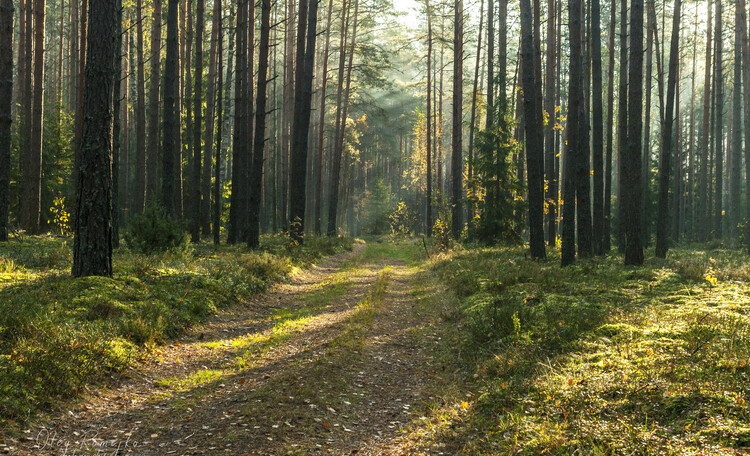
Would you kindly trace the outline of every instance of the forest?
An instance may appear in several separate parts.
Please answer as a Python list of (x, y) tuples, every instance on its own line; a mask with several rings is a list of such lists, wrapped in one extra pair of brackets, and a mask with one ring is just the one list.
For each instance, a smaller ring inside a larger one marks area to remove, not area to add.
[(0, 454), (37, 455), (101, 454), (416, 455), (740, 455), (750, 451), (750, 207), (750, 39), (744, 0), (0, 0)]

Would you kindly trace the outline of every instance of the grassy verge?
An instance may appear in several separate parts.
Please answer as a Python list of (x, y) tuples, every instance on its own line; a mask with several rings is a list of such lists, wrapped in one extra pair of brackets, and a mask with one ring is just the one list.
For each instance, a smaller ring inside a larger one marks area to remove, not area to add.
[(286, 240), (280, 237), (263, 237), (261, 251), (250, 253), (240, 247), (197, 246), (187, 254), (138, 255), (123, 249), (115, 255), (115, 275), (114, 279), (98, 278), (70, 279), (69, 272), (72, 260), (70, 241), (54, 238), (28, 238), (23, 242), (13, 242), (0, 245), (0, 425), (27, 420), (38, 411), (50, 407), (57, 398), (75, 394), (85, 385), (122, 370), (143, 352), (174, 337), (219, 309), (266, 290), (272, 284), (283, 280), (297, 268), (308, 266), (324, 256), (351, 249), (352, 240), (308, 239), (303, 248), (287, 249)]
[(734, 454), (750, 447), (750, 395), (750, 285), (750, 267), (742, 253), (727, 251), (676, 251), (668, 261), (651, 260), (641, 269), (626, 268), (619, 257), (584, 261), (562, 270), (556, 261), (532, 263), (521, 248), (459, 250), (437, 257), (430, 266), (436, 280), (420, 292), (423, 304), (441, 312), (450, 336), (445, 338), (443, 357), (459, 375), (446, 377), (440, 399), (435, 401), (428, 442), (445, 442), (465, 454), (583, 454)]

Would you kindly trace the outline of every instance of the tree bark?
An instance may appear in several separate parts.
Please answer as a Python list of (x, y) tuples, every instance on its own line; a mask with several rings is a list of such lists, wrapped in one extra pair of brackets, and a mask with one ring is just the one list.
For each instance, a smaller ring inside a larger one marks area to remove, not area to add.
[(176, 133), (179, 122), (178, 100), (179, 96), (178, 77), (178, 55), (179, 51), (178, 32), (178, 14), (179, 0), (168, 0), (166, 51), (164, 87), (165, 94), (163, 118), (164, 122), (164, 140), (162, 154), (162, 169), (161, 202), (168, 217), (175, 218), (178, 214), (175, 205), (175, 152), (177, 140)]
[(44, 75), (45, 33), (45, 0), (35, 0), (33, 13), (34, 19), (34, 79), (31, 136), (29, 147), (26, 151), (26, 164), (24, 168), (24, 185), (23, 210), (26, 215), (24, 227), (28, 233), (37, 234), (41, 231), (40, 223), (41, 209), (42, 167), (43, 123), (45, 86)]
[[(339, 195), (339, 186), (340, 182), (343, 141), (345, 134), (346, 119), (343, 108), (345, 68), (346, 56), (346, 42), (350, 4), (345, 0), (342, 6), (342, 14), (339, 63), (336, 125), (333, 154), (332, 166), (330, 180), (328, 221), (327, 234), (330, 237), (335, 236), (337, 232), (337, 222)], [(339, 138), (342, 139), (341, 149), (339, 146)], [(351, 48), (354, 49), (354, 41)], [(354, 16), (356, 22), (356, 12)]]
[(470, 223), (474, 218), (477, 198), (475, 194), (477, 190), (475, 183), (475, 174), (476, 172), (474, 164), (475, 159), (474, 142), (476, 132), (479, 128), (476, 117), (478, 92), (479, 90), (480, 76), (479, 72), (481, 59), (482, 40), (484, 28), (484, 0), (480, 1), (480, 21), (477, 39), (477, 47), (475, 64), (474, 79), (472, 94), (472, 103), (469, 136), (468, 161), (469, 161), (468, 172), (469, 187), (468, 194), (468, 218)]
[(617, 9), (615, 0), (612, 0), (611, 7), (609, 45), (608, 81), (607, 120), (606, 130), (607, 140), (605, 164), (604, 185), (604, 222), (602, 238), (602, 254), (608, 253), (611, 248), (611, 226), (612, 174), (614, 143), (613, 145), (614, 119), (614, 100), (615, 88), (614, 84), (615, 56), (616, 14)]
[(592, 79), (593, 84), (592, 103), (593, 125), (593, 213), (593, 250), (596, 255), (604, 255), (604, 249), (604, 184), (604, 128), (602, 74), (601, 39), (601, 23), (600, 0), (591, 0), (591, 17)]
[[(160, 104), (161, 68), (161, 44), (162, 0), (154, 0), (153, 5), (151, 40), (151, 54), (150, 59), (151, 67), (149, 97), (148, 145), (146, 163), (146, 201), (157, 202), (158, 194), (158, 183), (160, 136), (159, 108)], [(169, 75), (174, 79), (175, 75)]]
[(11, 140), (13, 84), (13, 68), (14, 8), (12, 0), (1, 0), (0, 5), (0, 242), (8, 241), (8, 226), (10, 199)]
[(224, 119), (223, 106), (223, 96), (222, 92), (223, 82), (223, 46), (222, 11), (221, 0), (215, 0), (217, 6), (215, 14), (217, 14), (216, 22), (217, 32), (217, 76), (218, 80), (217, 84), (216, 97), (217, 108), (216, 110), (217, 126), (215, 156), (214, 204), (213, 209), (213, 241), (215, 246), (220, 245), (221, 223), (222, 205), (223, 207), (222, 194), (222, 180), (221, 171), (222, 167), (221, 163)]
[[(748, 41), (748, 18), (745, 0), (737, 0), (737, 8), (739, 9), (740, 19), (737, 24), (740, 29), (742, 48), (742, 66), (743, 72), (742, 79), (742, 83), (745, 87), (743, 100), (745, 119), (744, 127), (745, 153), (745, 160), (746, 182), (750, 182), (750, 89), (750, 49), (750, 44)], [(750, 185), (746, 185), (746, 224), (745, 241), (747, 244), (746, 248), (750, 253), (750, 225), (747, 221), (750, 217)]]
[(545, 138), (544, 142), (545, 152), (545, 171), (547, 182), (546, 190), (547, 216), (547, 242), (550, 247), (554, 247), (557, 239), (557, 176), (555, 172), (555, 132), (556, 120), (555, 97), (556, 87), (555, 83), (557, 58), (556, 53), (556, 24), (557, 14), (555, 0), (548, 0), (547, 39), (547, 47), (545, 83), (546, 90), (545, 94), (544, 109), (546, 113), (547, 124), (544, 130)]
[(211, 235), (211, 181), (213, 164), (214, 134), (216, 123), (216, 109), (217, 93), (222, 92), (217, 87), (216, 79), (217, 73), (217, 54), (219, 29), (218, 31), (218, 23), (221, 12), (221, 1), (214, 1), (210, 47), (208, 77), (207, 98), (206, 102), (205, 151), (203, 155), (203, 161), (201, 185), (201, 198), (200, 223), (203, 236)]
[(325, 141), (325, 129), (326, 99), (328, 79), (328, 63), (330, 51), (330, 39), (332, 22), (333, 4), (333, 0), (329, 0), (326, 31), (325, 48), (323, 55), (323, 64), (321, 94), (320, 118), (317, 156), (316, 163), (316, 178), (315, 197), (314, 220), (314, 233), (318, 236), (322, 234), (322, 195), (324, 164), (323, 156)]
[[(290, 207), (290, 232), (293, 240), (301, 244), (304, 236), (304, 224), (306, 205), (306, 169), (308, 154), (312, 96), (312, 82), (314, 74), (314, 64), (319, 0), (309, 0), (309, 5), (305, 4), (307, 0), (300, 0), (297, 45), (297, 58), (295, 100), (295, 114), (293, 148), (291, 167), (291, 191), (292, 197)], [(305, 31), (307, 31), (306, 46), (305, 50)], [(309, 17), (304, 17), (307, 12), (309, 6)]]
[[(248, 248), (259, 248), (260, 221), (259, 217), (261, 194), (262, 172), (264, 157), (266, 126), (267, 80), (269, 61), (271, 0), (261, 0), (261, 29), (259, 55), (259, 65), (258, 84), (255, 119), (256, 123), (254, 133), (254, 148), (252, 161), (251, 180), (252, 186), (250, 194), (250, 223), (248, 241)], [(314, 25), (312, 25), (312, 33), (315, 34)], [(316, 5), (318, 0), (312, 0)]]
[(230, 218), (228, 238), (228, 243), (233, 244), (243, 240), (247, 224), (247, 197), (248, 183), (246, 177), (246, 164), (249, 147), (247, 143), (248, 113), (246, 96), (247, 92), (245, 85), (248, 79), (247, 70), (247, 20), (246, 16), (247, 12), (246, 0), (239, 0), (238, 7), (236, 29), (236, 64), (235, 87), (235, 110), (234, 135), (232, 155), (232, 188), (230, 208)]
[(575, 260), (576, 249), (575, 240), (576, 192), (578, 175), (576, 169), (579, 161), (578, 157), (581, 139), (581, 130), (579, 126), (583, 121), (583, 55), (581, 47), (583, 42), (582, 31), (582, 15), (581, 0), (569, 0), (570, 57), (569, 78), (570, 82), (568, 109), (567, 149), (564, 160), (564, 184), (561, 263), (563, 267), (573, 264)]
[(428, 31), (427, 75), (427, 115), (426, 119), (427, 123), (426, 136), (426, 209), (425, 232), (428, 237), (432, 236), (432, 223), (433, 218), (432, 211), (432, 199), (433, 195), (432, 186), (432, 149), (433, 133), (432, 129), (433, 125), (432, 120), (432, 59), (433, 49), (432, 20), (429, 0), (425, 0)]
[(741, 207), (740, 199), (742, 142), (742, 50), (743, 46), (741, 28), (742, 17), (741, 8), (738, 1), (735, 5), (735, 49), (733, 103), (732, 151), (730, 187), (730, 236), (732, 247), (736, 248), (738, 244)]
[(191, 195), (190, 202), (191, 210), (190, 223), (191, 239), (193, 243), (200, 243), (201, 213), (201, 178), (202, 154), (202, 111), (203, 95), (202, 91), (203, 75), (203, 45), (205, 4), (203, 0), (197, 0), (196, 9), (195, 54), (194, 106), (193, 145), (193, 163), (191, 181)]
[(531, 6), (529, 0), (520, 0), (522, 53), (522, 81), (525, 128), (529, 204), (530, 252), (533, 259), (546, 259), (544, 236), (544, 202), (542, 165), (543, 150), (544, 146), (537, 104), (540, 99), (537, 92), (539, 88), (536, 82), (537, 71), (536, 67), (537, 59)]
[(111, 196), (112, 209), (111, 214), (112, 236), (112, 247), (117, 250), (120, 245), (119, 217), (120, 213), (119, 194), (120, 167), (121, 142), (120, 138), (122, 122), (120, 115), (120, 110), (122, 93), (121, 88), (123, 31), (122, 26), (122, 0), (115, 0), (117, 13), (116, 16), (115, 39), (115, 47), (112, 78), (113, 82), (113, 130), (112, 135)]
[(452, 151), (451, 170), (452, 192), (452, 227), (454, 239), (460, 238), (464, 227), (463, 216), (464, 212), (462, 203), (463, 197), (463, 185), (462, 181), (463, 173), (463, 74), (464, 55), (463, 46), (464, 33), (463, 28), (464, 21), (463, 0), (455, 0), (454, 33), (454, 57), (452, 131)]
[(669, 72), (667, 86), (666, 110), (664, 114), (661, 140), (662, 148), (660, 156), (659, 177), (659, 197), (658, 208), (656, 249), (655, 253), (658, 258), (665, 258), (669, 247), (669, 191), (672, 156), (672, 136), (674, 116), (675, 99), (677, 95), (676, 90), (678, 72), (679, 50), (679, 40), (681, 5), (681, 0), (675, 0), (671, 43), (670, 52)]
[(618, 249), (624, 252), (626, 243), (625, 226), (626, 214), (624, 208), (624, 194), (623, 183), (625, 171), (623, 168), (623, 159), (627, 153), (628, 123), (628, 48), (627, 40), (628, 38), (628, 23), (627, 14), (628, 0), (621, 0), (620, 44), (619, 82), (618, 99), (618, 129), (617, 133), (618, 145), (618, 186), (617, 223), (616, 227), (617, 231), (617, 235)]
[(72, 273), (75, 278), (94, 275), (112, 277), (112, 228), (111, 224), (112, 206), (112, 148), (114, 69), (116, 49), (117, 14), (117, 0), (92, 0), (90, 15), (90, 28), (87, 40), (88, 57), (85, 69), (84, 110), (87, 114), (83, 120), (83, 132), (81, 140), (81, 154), (75, 223), (74, 254)]
[(723, 142), (724, 138), (723, 133), (724, 102), (723, 91), (723, 14), (722, 0), (716, 0), (716, 12), (715, 37), (714, 41), (716, 46), (714, 78), (715, 90), (715, 127), (714, 136), (716, 147), (715, 163), (716, 181), (716, 187), (714, 202), (714, 235), (716, 239), (721, 239), (723, 235), (723, 217), (724, 183), (723, 179), (724, 171)]
[(703, 116), (702, 133), (700, 151), (701, 155), (700, 160), (700, 164), (698, 214), (699, 223), (698, 240), (703, 241), (708, 240), (710, 229), (710, 211), (708, 203), (708, 194), (709, 190), (708, 177), (710, 121), (711, 89), (712, 34), (712, 0), (708, 0), (707, 40), (704, 85)]
[(641, 174), (643, 91), (643, 27), (644, 9), (643, 0), (632, 0), (630, 29), (631, 28), (629, 77), (628, 118), (627, 146), (623, 160), (622, 167), (624, 174), (623, 186), (626, 245), (625, 252), (625, 265), (642, 265), (644, 260), (641, 227), (641, 201), (642, 197)]

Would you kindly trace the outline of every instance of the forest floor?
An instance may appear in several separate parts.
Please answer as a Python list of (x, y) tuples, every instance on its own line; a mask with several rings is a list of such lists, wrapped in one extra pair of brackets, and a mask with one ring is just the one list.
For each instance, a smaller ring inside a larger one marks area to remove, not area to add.
[[(668, 261), (650, 258), (642, 268), (623, 267), (620, 255), (580, 261), (570, 268), (559, 268), (559, 250), (550, 250), (548, 261), (530, 261), (525, 247), (461, 247), (441, 252), (415, 239), (372, 238), (349, 251), (329, 256), (314, 267), (298, 270), (284, 283), (212, 313), (203, 323), (153, 348), (119, 375), (84, 388), (77, 399), (55, 405), (53, 412), (17, 425), (14, 433), (0, 433), (0, 452), (23, 455), (123, 454), (144, 455), (323, 455), (750, 455), (750, 282), (750, 265), (744, 252), (715, 245), (673, 250)], [(184, 296), (202, 289), (193, 281)]]
[(119, 380), (105, 388), (92, 388), (66, 411), (27, 431), (12, 453), (26, 455), (101, 454), (129, 453), (144, 455), (181, 454), (361, 454), (403, 454), (410, 451), (400, 432), (428, 401), (426, 384), (443, 371), (433, 358), (440, 335), (434, 324), (437, 313), (420, 307), (413, 292), (419, 271), (414, 259), (419, 256), (417, 244), (372, 244), (357, 244), (352, 252), (333, 256), (241, 306), (224, 311), (124, 372)]

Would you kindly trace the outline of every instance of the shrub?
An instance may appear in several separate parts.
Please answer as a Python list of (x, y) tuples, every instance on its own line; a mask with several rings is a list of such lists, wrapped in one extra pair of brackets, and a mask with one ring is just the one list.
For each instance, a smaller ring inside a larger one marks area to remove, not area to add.
[(136, 215), (131, 218), (129, 231), (125, 236), (126, 243), (131, 250), (146, 254), (169, 251), (174, 252), (184, 252), (187, 248), (187, 238), (184, 224), (167, 216), (163, 208), (158, 205), (149, 205), (142, 215)]

